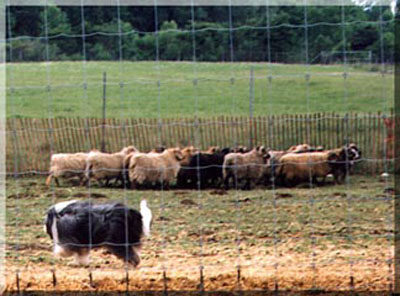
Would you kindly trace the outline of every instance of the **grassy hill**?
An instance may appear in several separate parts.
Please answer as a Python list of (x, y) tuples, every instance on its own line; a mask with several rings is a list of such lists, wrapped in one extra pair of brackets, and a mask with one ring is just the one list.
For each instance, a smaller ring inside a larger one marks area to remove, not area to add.
[[(87, 62), (84, 67), (83, 62), (53, 62), (49, 64), (43, 63), (16, 63), (7, 65), (7, 117), (28, 117), (35, 118), (58, 117), (102, 117), (102, 73), (107, 72), (107, 116), (116, 118), (133, 117), (190, 117), (196, 114), (202, 118), (217, 115), (249, 115), (249, 102), (250, 68), (254, 66), (254, 115), (319, 112), (326, 111), (347, 112), (354, 111), (361, 112), (386, 111), (393, 106), (394, 83), (392, 74), (382, 75), (378, 72), (369, 71), (365, 68), (347, 68), (348, 76), (345, 83), (342, 73), (344, 69), (342, 65), (329, 66), (313, 65), (314, 66), (256, 63), (199, 63), (195, 65), (189, 62), (122, 62)], [(308, 70), (310, 74), (309, 87), (307, 88), (305, 74)], [(87, 80), (87, 92), (84, 91), (84, 80)], [(46, 88), (50, 84), (50, 93)], [(271, 82), (266, 78), (272, 76)], [(120, 87), (121, 80), (125, 84)], [(193, 82), (197, 77), (197, 84)]]

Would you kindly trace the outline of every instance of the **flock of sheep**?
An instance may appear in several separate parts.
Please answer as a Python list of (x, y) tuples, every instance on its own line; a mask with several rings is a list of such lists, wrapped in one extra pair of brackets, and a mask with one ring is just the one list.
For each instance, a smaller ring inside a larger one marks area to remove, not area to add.
[(300, 144), (281, 151), (272, 150), (260, 145), (252, 150), (242, 146), (225, 148), (211, 147), (206, 151), (201, 151), (192, 146), (181, 148), (171, 148), (159, 147), (147, 153), (141, 152), (133, 146), (129, 146), (116, 153), (106, 153), (95, 150), (85, 153), (66, 153), (52, 154), (50, 168), (46, 183), (49, 187), (53, 177), (58, 186), (60, 177), (66, 178), (79, 177), (81, 186), (96, 180), (101, 187), (110, 185), (110, 181), (133, 189), (161, 187), (167, 190), (172, 184), (179, 188), (190, 189), (214, 187), (215, 188), (223, 186), (227, 189), (231, 187), (249, 189), (253, 186), (274, 184), (285, 186), (292, 186), (302, 182), (312, 182), (316, 184), (323, 184), (328, 175), (333, 175), (335, 183), (341, 183), (356, 161), (361, 160), (361, 152), (355, 144), (348, 144), (335, 149), (325, 150), (321, 147), (312, 147), (307, 144)]

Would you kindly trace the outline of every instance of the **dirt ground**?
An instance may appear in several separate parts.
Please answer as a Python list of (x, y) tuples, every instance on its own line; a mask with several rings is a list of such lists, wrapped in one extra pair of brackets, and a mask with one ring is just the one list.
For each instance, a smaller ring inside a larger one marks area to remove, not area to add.
[[(349, 184), (311, 188), (280, 188), (276, 190), (261, 189), (250, 191), (223, 191), (219, 190), (195, 191), (132, 191), (114, 188), (109, 189), (72, 187), (64, 182), (64, 187), (48, 189), (43, 186), (44, 179), (39, 178), (7, 179), (6, 269), (7, 291), (156, 291), (288, 291), (304, 291), (308, 290), (327, 291), (386, 291), (390, 289), (393, 279), (393, 209), (392, 182), (383, 182), (377, 177), (352, 177)], [(127, 267), (120, 261), (102, 249), (92, 250), (91, 255), (91, 264), (87, 267), (74, 266), (72, 258), (53, 258), (51, 240), (43, 231), (43, 218), (47, 208), (53, 203), (65, 200), (88, 198), (96, 202), (119, 200), (137, 208), (141, 197), (148, 200), (154, 216), (151, 236), (143, 241), (142, 262), (138, 268)]]

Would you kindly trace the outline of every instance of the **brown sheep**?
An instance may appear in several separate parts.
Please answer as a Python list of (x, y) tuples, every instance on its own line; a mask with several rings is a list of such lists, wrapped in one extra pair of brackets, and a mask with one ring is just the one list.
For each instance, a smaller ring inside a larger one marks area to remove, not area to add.
[(87, 159), (85, 174), (87, 180), (94, 179), (98, 181), (101, 186), (104, 179), (108, 182), (111, 179), (115, 178), (123, 180), (123, 175), (124, 161), (127, 155), (139, 151), (133, 146), (129, 146), (124, 148), (120, 151), (115, 153), (90, 153)]
[(229, 189), (230, 185), (230, 179), (234, 180), (235, 183), (240, 181), (245, 180), (246, 182), (243, 189), (251, 189), (251, 183), (253, 182), (257, 183), (263, 178), (266, 165), (266, 160), (269, 156), (267, 149), (263, 146), (252, 149), (250, 152), (244, 153), (230, 153), (225, 156), (223, 166), (223, 177), (226, 189)]
[(279, 161), (276, 170), (276, 174), (279, 180), (283, 181), (284, 185), (290, 186), (300, 182), (311, 181), (316, 184), (318, 177), (325, 179), (328, 174), (332, 173), (332, 167), (330, 162), (336, 159), (336, 153), (329, 151), (325, 151), (321, 152), (288, 153), (282, 156)]
[(177, 175), (180, 168), (180, 162), (183, 158), (180, 148), (170, 148), (161, 153), (147, 153), (149, 154), (140, 153), (131, 157), (129, 163), (128, 169), (129, 175), (129, 180), (131, 185), (131, 189), (135, 189), (139, 186), (146, 184), (161, 183), (165, 189), (169, 188), (170, 183), (176, 180)]
[[(79, 177), (80, 181), (80, 184), (84, 184), (86, 163), (88, 158), (89, 153), (78, 152), (80, 153), (58, 153), (51, 156), (49, 175), (46, 180), (46, 185), (49, 186), (53, 177), (58, 187), (60, 184), (58, 178), (62, 177), (67, 179), (75, 177)], [(91, 153), (100, 153), (96, 150), (92, 150)]]
[[(289, 153), (281, 157), (276, 171), (279, 178), (282, 181), (287, 185), (293, 185), (299, 182), (312, 181), (310, 182), (323, 184), (327, 175), (332, 174), (334, 175), (336, 183), (342, 183), (341, 179), (347, 172), (346, 167), (350, 166), (356, 160), (360, 158), (361, 153), (356, 147), (347, 145), (337, 149), (328, 150), (320, 152)], [(322, 178), (322, 182), (318, 182), (318, 178)]]

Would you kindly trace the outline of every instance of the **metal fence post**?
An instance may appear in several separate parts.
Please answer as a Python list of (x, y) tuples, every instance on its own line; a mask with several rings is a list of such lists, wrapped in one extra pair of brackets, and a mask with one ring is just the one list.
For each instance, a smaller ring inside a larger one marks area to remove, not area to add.
[(253, 111), (254, 91), (254, 68), (255, 67), (251, 66), (250, 73), (250, 77), (249, 96), (249, 146), (251, 150), (253, 147)]
[(105, 136), (106, 118), (106, 72), (103, 72), (103, 101), (102, 124), (102, 132), (101, 151), (104, 152), (105, 152)]

